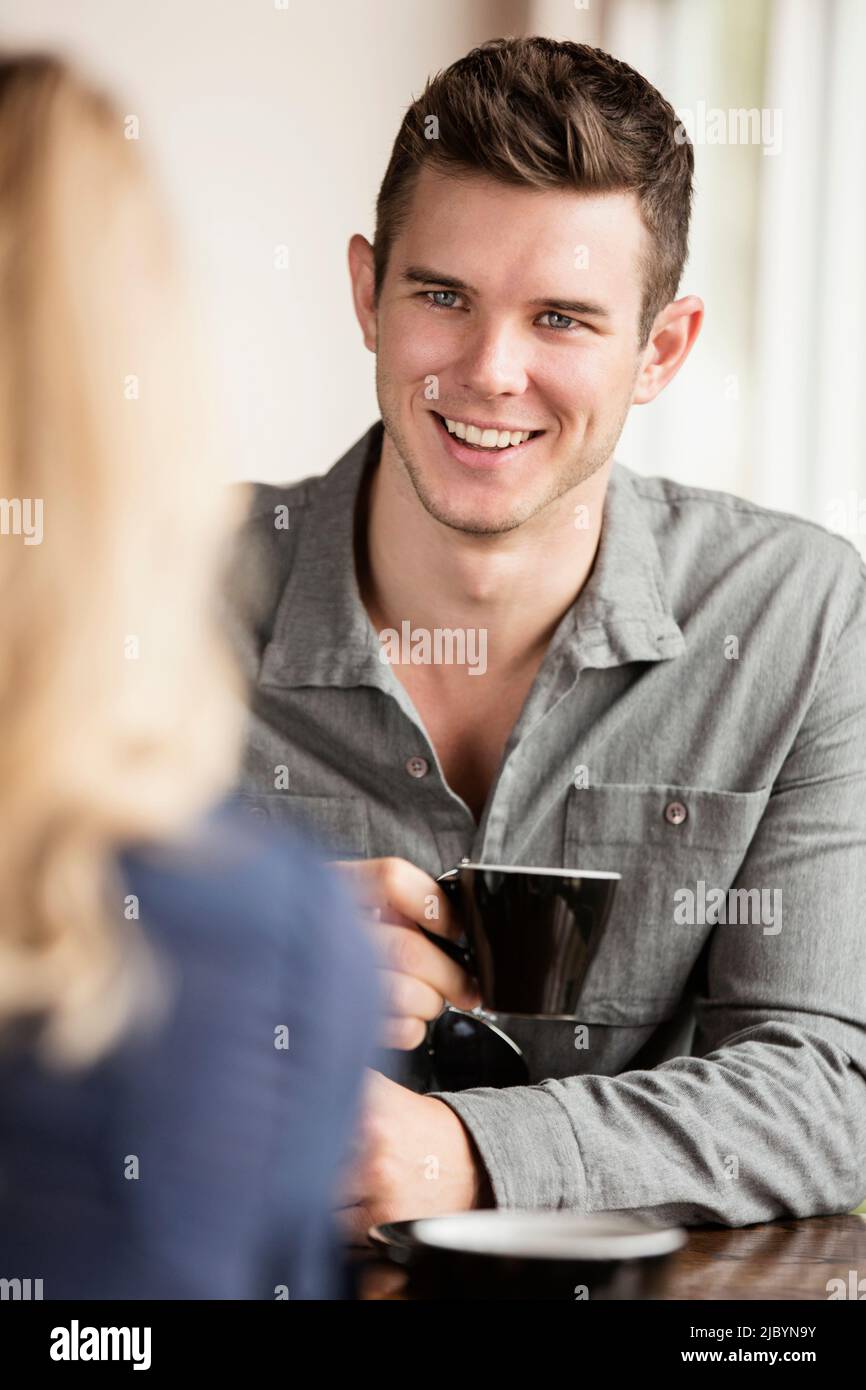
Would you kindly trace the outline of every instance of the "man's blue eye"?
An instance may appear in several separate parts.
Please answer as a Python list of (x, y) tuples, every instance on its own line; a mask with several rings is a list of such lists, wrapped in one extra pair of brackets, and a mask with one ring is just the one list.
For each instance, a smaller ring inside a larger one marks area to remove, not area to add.
[(570, 326), (581, 327), (578, 321), (566, 315), (561, 314), (554, 311), (547, 311), (540, 317), (544, 318), (560, 320), (558, 323), (552, 323), (547, 326), (570, 332)]
[(442, 304), (436, 302), (436, 296), (443, 296), (450, 297), (453, 301), (457, 296), (455, 291), (431, 291), (425, 292), (429, 302), (435, 307), (446, 308), (454, 307), (453, 304)]

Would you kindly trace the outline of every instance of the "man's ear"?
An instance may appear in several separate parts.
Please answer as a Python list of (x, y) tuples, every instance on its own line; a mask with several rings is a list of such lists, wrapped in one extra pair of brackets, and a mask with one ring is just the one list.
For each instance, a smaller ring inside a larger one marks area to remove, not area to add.
[(646, 348), (642, 352), (632, 403), (639, 404), (651, 402), (676, 374), (686, 359), (698, 335), (703, 320), (704, 308), (702, 300), (696, 296), (690, 295), (669, 304), (657, 314)]
[(357, 318), (361, 327), (365, 346), (372, 352), (376, 352), (377, 336), (377, 323), (374, 299), (374, 289), (375, 281), (373, 248), (367, 239), (360, 234), (354, 234), (351, 238), (348, 247), (348, 259), (354, 305)]

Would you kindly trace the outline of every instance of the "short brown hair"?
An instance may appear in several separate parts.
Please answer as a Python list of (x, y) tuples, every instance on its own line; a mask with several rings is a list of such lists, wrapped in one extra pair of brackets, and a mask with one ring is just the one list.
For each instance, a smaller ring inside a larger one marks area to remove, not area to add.
[[(535, 36), (495, 39), (480, 45), (428, 81), (423, 93), (405, 113), (377, 199), (374, 251), (375, 295), (379, 298), (392, 244), (408, 214), (418, 172), (423, 165), (465, 173), (483, 173), (505, 182), (543, 189), (570, 187), (582, 192), (635, 192), (651, 246), (641, 265), (644, 284), (638, 335), (643, 348), (657, 313), (675, 297), (687, 256), (694, 162), (693, 149), (673, 108), (648, 81), (622, 61), (587, 45)], [(430, 116), (439, 124), (432, 139)]]

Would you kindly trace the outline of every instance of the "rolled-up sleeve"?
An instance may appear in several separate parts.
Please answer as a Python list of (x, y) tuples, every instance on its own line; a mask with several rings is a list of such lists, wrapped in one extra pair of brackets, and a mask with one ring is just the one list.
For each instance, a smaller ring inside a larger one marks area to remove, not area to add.
[(781, 914), (774, 923), (716, 923), (707, 947), (705, 978), (695, 1002), (696, 1033), (691, 1055), (615, 1076), (581, 1075), (503, 1090), (483, 1088), (436, 1095), (457, 1113), (471, 1134), (487, 1168), (496, 1204), (509, 1207), (565, 1207), (587, 1212), (637, 1210), (683, 1224), (714, 1222), (737, 1226), (784, 1216), (802, 1217), (852, 1210), (866, 1195), (866, 622), (866, 567), (855, 559), (847, 568), (845, 594), (825, 665), (792, 745), (783, 756), (764, 815), (731, 888), (780, 893)]

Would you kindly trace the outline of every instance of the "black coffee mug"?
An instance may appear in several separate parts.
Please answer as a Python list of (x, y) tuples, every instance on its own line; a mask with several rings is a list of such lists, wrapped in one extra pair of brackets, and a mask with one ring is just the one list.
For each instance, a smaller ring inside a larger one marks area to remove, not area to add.
[(577, 1010), (581, 989), (611, 910), (620, 875), (615, 872), (502, 866), (464, 862), (436, 879), (448, 895), (468, 943), (466, 948), (425, 929), (424, 935), (478, 979), (483, 1011), (506, 1014), (572, 1020)]

